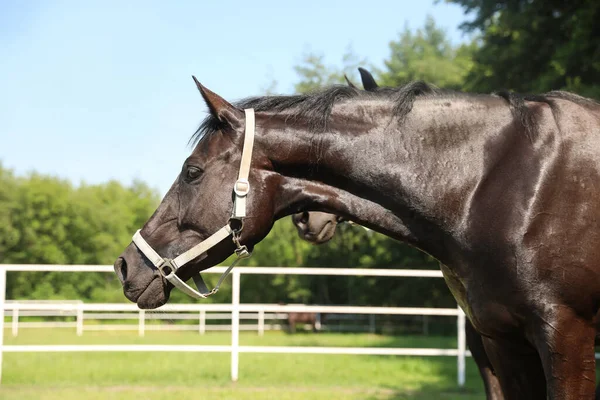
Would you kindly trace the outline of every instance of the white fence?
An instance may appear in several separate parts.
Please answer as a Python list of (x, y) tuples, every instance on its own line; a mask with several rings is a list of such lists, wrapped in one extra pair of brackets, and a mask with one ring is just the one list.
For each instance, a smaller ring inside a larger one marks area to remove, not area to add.
[[(239, 353), (284, 353), (329, 354), (394, 355), (419, 356), (450, 356), (457, 357), (457, 378), (459, 386), (463, 386), (465, 381), (465, 359), (467, 355), (464, 328), (465, 316), (459, 308), (372, 307), (253, 304), (240, 304), (240, 274), (318, 275), (407, 277), (427, 277), (438, 278), (442, 276), (440, 271), (424, 270), (394, 270), (372, 269), (251, 267), (239, 267), (232, 271), (232, 304), (168, 304), (158, 309), (167, 312), (179, 311), (186, 312), (231, 312), (231, 346), (201, 345), (4, 345), (4, 330), (5, 310), (21, 312), (28, 311), (64, 311), (77, 317), (77, 330), (80, 335), (83, 331), (83, 312), (106, 312), (106, 304), (64, 303), (28, 304), (24, 302), (5, 302), (7, 272), (17, 271), (104, 272), (114, 273), (113, 266), (47, 265), (0, 265), (0, 378), (1, 380), (2, 356), (4, 352), (101, 352), (111, 351), (126, 352), (136, 351), (197, 352), (231, 352), (231, 377), (233, 381), (238, 381)], [(241, 313), (255, 313), (259, 315), (269, 313), (288, 313), (290, 312), (305, 312), (350, 314), (423, 315), (453, 316), (457, 318), (458, 345), (456, 349), (412, 348), (328, 347), (250, 346), (239, 346), (239, 338)], [(110, 304), (110, 311), (135, 312), (142, 314), (135, 304)], [(212, 267), (206, 273), (223, 273), (225, 267)], [(145, 318), (139, 318), (139, 331), (145, 330)]]
[[(95, 303), (88, 306), (80, 300), (58, 300), (54, 301), (22, 300), (7, 300), (5, 306), (5, 317), (10, 318), (12, 336), (17, 337), (21, 328), (73, 328), (79, 336), (85, 331), (138, 331), (139, 336), (144, 336), (146, 331), (195, 331), (202, 335), (209, 331), (231, 331), (233, 325), (222, 322), (231, 321), (232, 316), (230, 304), (211, 304), (215, 306), (209, 310), (200, 305), (191, 309), (174, 307), (148, 312), (135, 307), (123, 308), (121, 303)], [(325, 321), (321, 313), (315, 313), (314, 321), (299, 322), (300, 325), (305, 324), (304, 328), (312, 328), (318, 331), (337, 332), (377, 332), (377, 314), (327, 314)], [(239, 330), (244, 331), (256, 331), (261, 337), (266, 330), (280, 330), (285, 329), (289, 314), (281, 312), (265, 313), (262, 309), (256, 312), (248, 312), (240, 313)], [(412, 317), (413, 324), (409, 326), (406, 322), (400, 323), (403, 332), (407, 329), (427, 335), (429, 330), (429, 315), (422, 315), (417, 321)], [(385, 331), (394, 332), (387, 318), (380, 327)], [(291, 304), (295, 306), (305, 306), (302, 304)]]
[[(84, 331), (128, 331), (137, 330), (140, 337), (144, 336), (146, 331), (159, 330), (174, 330), (197, 331), (200, 335), (210, 331), (231, 331), (231, 325), (223, 324), (210, 324), (209, 321), (232, 320), (231, 304), (215, 304), (208, 310), (202, 305), (187, 305), (179, 308), (177, 304), (167, 307), (163, 307), (158, 311), (146, 312), (132, 304), (112, 303), (103, 303), (85, 304), (81, 301), (13, 301), (7, 300), (5, 304), (5, 317), (10, 317), (12, 336), (18, 336), (20, 328), (74, 328), (80, 337)], [(255, 331), (262, 336), (265, 330), (277, 330), (282, 329), (281, 321), (287, 319), (287, 313), (266, 313), (262, 310), (257, 312), (240, 313), (240, 320), (248, 320), (254, 322), (239, 325), (241, 331)], [(23, 317), (60, 318), (69, 318), (71, 321), (22, 321)], [(184, 324), (147, 324), (148, 321), (162, 321), (160, 320), (189, 322)], [(133, 323), (115, 323), (110, 320), (127, 321), (133, 321)], [(100, 323), (85, 324), (90, 321), (104, 321)], [(198, 323), (191, 325), (189, 321)]]

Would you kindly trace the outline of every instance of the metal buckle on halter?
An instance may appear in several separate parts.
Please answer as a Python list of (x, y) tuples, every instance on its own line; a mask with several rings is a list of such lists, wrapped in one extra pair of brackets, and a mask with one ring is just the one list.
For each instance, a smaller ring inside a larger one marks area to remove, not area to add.
[(232, 236), (238, 236), (239, 239), (239, 235), (243, 229), (244, 225), (243, 218), (235, 217), (236, 216), (231, 216), (228, 221), (228, 224), (231, 230)]
[[(252, 254), (245, 245), (241, 245), (239, 241), (239, 230), (235, 231), (232, 231), (233, 236), (232, 236), (234, 243), (237, 247), (235, 251), (237, 257), (221, 276), (213, 289), (203, 294), (205, 298), (218, 292), (221, 284), (240, 260), (251, 257)], [(200, 274), (195, 279), (196, 284), (199, 289), (201, 287), (206, 288), (206, 287)]]
[[(172, 260), (164, 257), (163, 262), (158, 268), (159, 272), (165, 277), (167, 277), (176, 272), (177, 268), (172, 264)], [(169, 272), (168, 273), (164, 270), (168, 270)]]
[(241, 178), (236, 181), (234, 185), (234, 189), (233, 189), (237, 196), (241, 197), (245, 197), (249, 192), (250, 188), (250, 185), (248, 180), (244, 178)]
[(243, 259), (251, 257), (252, 254), (248, 249), (246, 245), (242, 245), (237, 248), (236, 248), (235, 252), (236, 256), (240, 259)]
[(232, 240), (236, 246), (235, 253), (238, 258), (238, 259), (242, 259), (251, 257), (252, 253), (248, 250), (247, 246), (240, 243), (240, 238), (239, 233), (241, 229), (237, 231), (232, 231)]
[[(242, 245), (240, 242), (240, 234), (243, 228), (243, 219), (241, 218), (231, 217), (228, 222), (230, 226), (232, 235), (232, 241), (236, 246), (235, 253), (239, 260), (240, 259), (249, 258), (252, 254), (248, 249), (246, 245)], [(233, 226), (235, 225), (231, 223), (235, 221), (235, 222), (239, 223), (239, 227)]]

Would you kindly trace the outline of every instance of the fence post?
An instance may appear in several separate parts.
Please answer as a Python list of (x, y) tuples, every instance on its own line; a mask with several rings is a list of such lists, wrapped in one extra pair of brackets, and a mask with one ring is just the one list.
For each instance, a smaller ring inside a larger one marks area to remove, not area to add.
[(18, 335), (19, 312), (18, 304), (19, 303), (15, 303), (15, 307), (13, 308), (12, 315), (12, 336), (15, 337)]
[(204, 333), (205, 335), (206, 327), (206, 311), (204, 310), (200, 310), (199, 315), (199, 334), (203, 335)]
[(258, 313), (258, 332), (259, 336), (263, 336), (264, 335), (265, 319), (265, 314), (264, 310), (260, 309)]
[(466, 346), (465, 321), (465, 314), (459, 306), (458, 308), (458, 317), (457, 321), (458, 329), (458, 358), (457, 362), (458, 372), (458, 383), (459, 387), (463, 387), (465, 383), (465, 368)]
[(82, 336), (83, 332), (83, 317), (84, 319), (83, 312), (83, 303), (79, 303), (78, 305), (77, 303), (77, 317), (76, 328), (77, 336)]
[(0, 382), (1, 384), (2, 370), (3, 347), (4, 331), (4, 325), (5, 307), (6, 285), (6, 270), (0, 266)]
[(138, 330), (138, 334), (140, 337), (144, 337), (145, 335), (145, 310), (141, 309), (139, 311), (139, 319)]
[(239, 270), (234, 270), (232, 273), (232, 332), (231, 355), (231, 378), (235, 383), (238, 379), (239, 361), (239, 316), (240, 294), (240, 274)]

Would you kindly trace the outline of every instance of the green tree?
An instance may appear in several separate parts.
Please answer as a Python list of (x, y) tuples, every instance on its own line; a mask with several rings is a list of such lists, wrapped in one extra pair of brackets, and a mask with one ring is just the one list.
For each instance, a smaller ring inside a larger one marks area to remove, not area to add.
[(463, 89), (465, 78), (473, 67), (472, 54), (476, 46), (475, 42), (453, 46), (449, 40), (444, 30), (438, 27), (432, 17), (428, 16), (423, 27), (413, 32), (406, 26), (399, 36), (398, 40), (389, 42), (390, 56), (385, 62), (385, 69), (379, 73), (382, 85), (395, 87), (416, 80), (422, 80), (440, 87), (459, 90)]
[(0, 262), (6, 258), (7, 251), (15, 245), (20, 240), (20, 232), (14, 225), (12, 214), (17, 204), (17, 195), (16, 191), (17, 185), (17, 181), (13, 174), (10, 170), (3, 168), (0, 162)]
[[(407, 26), (399, 33), (398, 39), (389, 42), (390, 54), (384, 62), (385, 67), (381, 70), (373, 70), (380, 85), (395, 87), (417, 80), (422, 80), (440, 87), (459, 90), (463, 90), (466, 78), (474, 67), (473, 54), (477, 48), (476, 40), (466, 44), (452, 45), (445, 31), (436, 25), (435, 20), (429, 15), (423, 26), (414, 31)], [(316, 53), (309, 53), (304, 55), (300, 64), (294, 67), (299, 79), (295, 86), (296, 93), (305, 93), (334, 84), (345, 84), (344, 75), (351, 77), (356, 77), (358, 67), (369, 68), (368, 62), (358, 56), (349, 48), (343, 58), (340, 67), (325, 64), (323, 55)], [(359, 78), (354, 78), (357, 83)]]
[(462, 6), (473, 18), (462, 25), (463, 30), (479, 32), (481, 45), (474, 56), (475, 64), (468, 76), (469, 86), (474, 89), (482, 91), (489, 91), (501, 89), (510, 89), (523, 92), (542, 92), (561, 89), (567, 89), (589, 97), (600, 98), (600, 30), (597, 23), (600, 18), (600, 2), (585, 0), (559, 1), (525, 0), (448, 0)]
[[(131, 240), (131, 234), (146, 221), (159, 202), (157, 193), (138, 181), (130, 187), (125, 187), (115, 181), (100, 185), (83, 185), (75, 187), (67, 181), (35, 173), (24, 177), (14, 177), (12, 173), (0, 167), (0, 220), (2, 224), (0, 231), (1, 263), (44, 264), (111, 264), (114, 259)], [(8, 274), (8, 298), (65, 298), (69, 299), (78, 298), (100, 301), (122, 301), (123, 295), (115, 276), (109, 274), (21, 272)]]
[(362, 59), (354, 53), (351, 47), (348, 47), (342, 58), (342, 66), (340, 67), (325, 64), (324, 55), (316, 53), (307, 53), (303, 55), (300, 64), (293, 67), (299, 78), (294, 90), (298, 93), (307, 93), (328, 86), (335, 84), (346, 84), (344, 76), (352, 77), (356, 76), (358, 67), (367, 67), (367, 61)]

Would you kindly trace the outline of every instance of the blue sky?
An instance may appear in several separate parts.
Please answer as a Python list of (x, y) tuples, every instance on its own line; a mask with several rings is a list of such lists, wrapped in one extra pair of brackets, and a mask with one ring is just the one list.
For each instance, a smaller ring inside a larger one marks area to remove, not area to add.
[(2, 0), (0, 7), (0, 162), (20, 175), (32, 171), (59, 176), (75, 182), (100, 183), (114, 178), (128, 185), (134, 179), (141, 179), (164, 194), (176, 177), (184, 160), (189, 154), (188, 139), (205, 115), (205, 108), (191, 78), (192, 73), (206, 86), (230, 100), (256, 95), (274, 79), (278, 82), (277, 92), (290, 94), (297, 79), (293, 68), (307, 52), (323, 53), (329, 65), (340, 65), (344, 53), (350, 45), (356, 54), (378, 67), (389, 54), (388, 45), (408, 23), (409, 28), (421, 28), (428, 13), (445, 29), (454, 43), (464, 40), (458, 26), (465, 18), (461, 8), (432, 0), (408, 1), (253, 1), (32, 1)]

